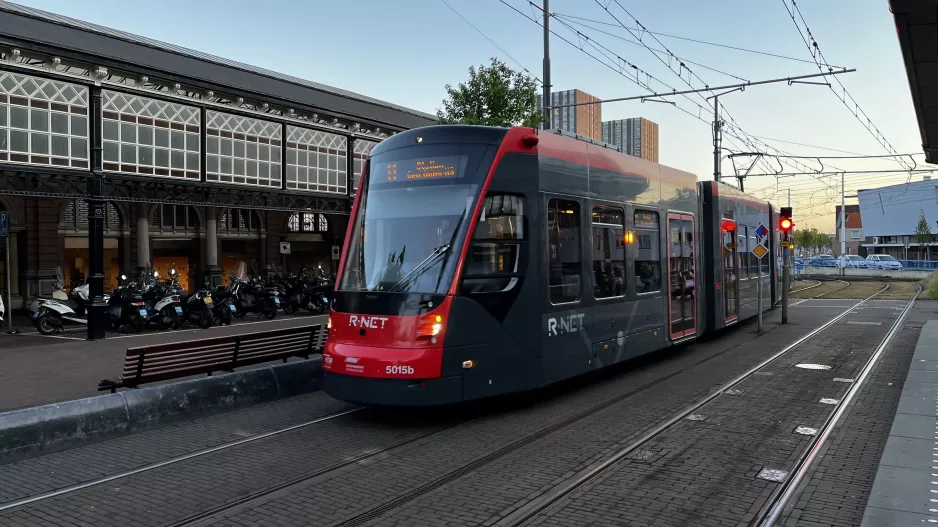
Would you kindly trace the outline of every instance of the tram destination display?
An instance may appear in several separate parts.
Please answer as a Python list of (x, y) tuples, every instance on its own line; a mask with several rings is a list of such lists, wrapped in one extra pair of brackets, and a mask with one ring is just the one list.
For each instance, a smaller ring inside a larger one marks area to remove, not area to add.
[(384, 163), (377, 175), (377, 182), (385, 183), (410, 182), (410, 183), (431, 180), (458, 178), (462, 176), (464, 156), (439, 156), (437, 157), (430, 157), (399, 160)]

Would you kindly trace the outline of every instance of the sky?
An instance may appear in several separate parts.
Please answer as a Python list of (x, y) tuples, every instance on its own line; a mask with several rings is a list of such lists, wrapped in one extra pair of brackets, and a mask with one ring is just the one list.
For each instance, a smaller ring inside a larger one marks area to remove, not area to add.
[[(606, 0), (552, 0), (552, 29), (573, 44), (551, 36), (552, 91), (577, 88), (603, 99), (648, 94), (628, 71), (614, 68), (621, 57), (640, 69), (639, 79), (659, 92), (819, 73), (803, 38), (809, 29), (828, 64), (856, 69), (837, 78), (896, 152), (913, 154), (920, 169), (926, 166), (893, 18), (886, 0), (801, 0), (795, 24), (787, 12), (792, 0), (660, 0), (645, 2)], [(540, 15), (526, 0), (265, 0), (161, 0), (157, 2), (129, 2), (125, 0), (19, 0), (23, 4), (338, 87), (434, 114), (445, 96), (445, 85), (465, 81), (469, 65), (487, 64), (492, 56), (541, 78), (542, 29), (528, 18)], [(728, 114), (746, 135), (760, 138), (759, 152), (804, 156), (883, 155), (887, 152), (831, 90), (844, 91), (833, 79), (832, 86), (784, 83), (756, 86), (720, 98)], [(841, 175), (775, 176), (780, 163), (785, 173), (809, 170), (845, 171), (846, 195), (856, 195), (856, 190), (922, 179), (923, 174), (857, 174), (849, 171), (902, 169), (896, 159), (760, 159), (745, 182), (746, 191), (786, 206), (789, 189), (797, 225), (834, 231), (834, 205), (840, 203)], [(659, 163), (695, 173), (701, 180), (713, 179), (712, 112), (704, 94), (673, 98), (674, 105), (635, 101), (602, 104), (602, 120), (643, 116), (659, 124)], [(722, 146), (734, 152), (751, 152), (755, 149), (727, 136)], [(734, 174), (733, 159), (722, 160), (723, 176)], [(731, 49), (727, 46), (789, 57), (783, 58)], [(683, 70), (667, 51), (686, 63), (692, 73)], [(735, 158), (745, 173), (745, 157)], [(650, 33), (639, 31), (636, 18)]]

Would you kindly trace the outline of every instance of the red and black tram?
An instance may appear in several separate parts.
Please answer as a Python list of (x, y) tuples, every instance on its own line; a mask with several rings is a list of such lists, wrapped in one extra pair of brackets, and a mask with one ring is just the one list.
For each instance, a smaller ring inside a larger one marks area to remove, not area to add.
[[(780, 294), (778, 239), (772, 206), (726, 185), (697, 181), (695, 175), (623, 154), (609, 146), (556, 131), (449, 125), (417, 129), (394, 135), (374, 147), (366, 164), (351, 216), (329, 320), (329, 337), (323, 356), (325, 390), (335, 398), (368, 404), (437, 405), (532, 389), (686, 341), (747, 319), (772, 306)], [(756, 281), (763, 280), (764, 303), (758, 306)], [(769, 253), (760, 260), (752, 254), (758, 244)]]

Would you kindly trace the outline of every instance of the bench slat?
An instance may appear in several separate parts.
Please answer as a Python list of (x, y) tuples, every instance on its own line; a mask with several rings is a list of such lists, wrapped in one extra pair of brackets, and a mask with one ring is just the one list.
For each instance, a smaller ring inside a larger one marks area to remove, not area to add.
[(311, 354), (321, 352), (327, 336), (321, 324), (275, 330), (130, 348), (126, 352), (121, 377), (115, 380), (101, 380), (97, 389), (114, 391), (120, 387), (134, 387), (143, 384), (221, 371), (229, 371), (234, 367), (247, 366), (286, 359), (293, 356), (307, 357)]

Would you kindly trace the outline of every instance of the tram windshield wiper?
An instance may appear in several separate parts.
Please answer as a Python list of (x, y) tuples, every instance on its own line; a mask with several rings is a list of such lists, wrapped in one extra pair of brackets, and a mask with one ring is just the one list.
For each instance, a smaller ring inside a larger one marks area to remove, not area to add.
[(396, 291), (403, 285), (412, 281), (419, 276), (432, 267), (432, 264), (451, 250), (452, 246), (450, 243), (444, 243), (436, 248), (410, 272), (386, 290), (389, 292)]

